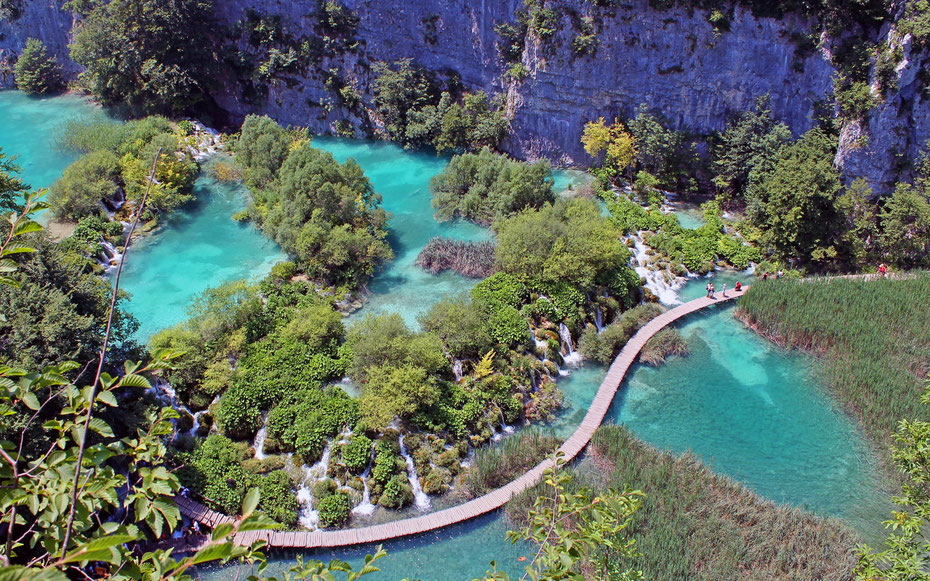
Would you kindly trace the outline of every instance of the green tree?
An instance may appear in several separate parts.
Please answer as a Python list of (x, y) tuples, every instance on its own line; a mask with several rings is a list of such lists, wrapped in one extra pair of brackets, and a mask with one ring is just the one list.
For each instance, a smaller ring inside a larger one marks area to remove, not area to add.
[(27, 94), (36, 95), (59, 91), (62, 86), (62, 75), (61, 68), (54, 56), (48, 54), (46, 46), (39, 39), (29, 38), (17, 60), (14, 69), (14, 77), (17, 88)]
[(891, 196), (886, 199), (879, 215), (881, 227), (880, 244), (888, 260), (902, 268), (924, 268), (930, 265), (930, 198), (926, 189), (900, 182)]
[(796, 142), (779, 150), (772, 172), (763, 179), (755, 190), (748, 209), (750, 220), (761, 229), (763, 240), (779, 260), (794, 261), (798, 264), (825, 267), (834, 263), (844, 249), (838, 243), (838, 236), (843, 236), (842, 218), (837, 210), (836, 203), (841, 187), (838, 172), (833, 164), (836, 143), (834, 139), (818, 129), (813, 129)]
[(602, 116), (599, 120), (586, 123), (581, 138), (585, 150), (595, 161), (597, 165), (594, 173), (603, 179), (615, 182), (620, 179), (625, 171), (631, 167), (637, 153), (634, 137), (630, 134), (619, 120), (615, 120), (613, 124), (608, 126)]
[(427, 408), (439, 398), (440, 391), (435, 379), (429, 375), (425, 369), (415, 365), (406, 364), (401, 366), (383, 365), (367, 368), (367, 380), (360, 402), (361, 415), (368, 426), (382, 428), (386, 427), (395, 417), (408, 418), (419, 410)]
[(76, 25), (70, 51), (72, 59), (86, 68), (80, 79), (83, 84), (106, 105), (127, 107), (134, 115), (159, 112), (180, 113), (203, 99), (204, 85), (210, 74), (209, 60), (214, 51), (207, 32), (214, 28), (211, 22), (213, 7), (211, 0), (179, 0), (169, 3), (153, 3), (142, 0), (114, 0), (109, 2), (89, 4), (89, 10)]
[(476, 358), (487, 352), (492, 347), (492, 340), (488, 332), (487, 315), (479, 306), (465, 297), (444, 297), (418, 319), (424, 330), (434, 333), (440, 338), (445, 349), (452, 356), (458, 358)]
[(480, 224), (489, 224), (495, 220), (508, 217), (527, 208), (538, 208), (544, 204), (554, 202), (551, 173), (548, 161), (541, 161), (533, 164), (512, 160), (503, 155), (495, 154), (486, 147), (477, 153), (467, 153), (454, 156), (443, 171), (431, 179), (430, 188), (437, 219), (442, 221), (462, 217)]
[(683, 133), (665, 127), (661, 119), (649, 113), (645, 104), (639, 107), (635, 118), (626, 123), (636, 145), (635, 159), (639, 168), (657, 178), (657, 185), (670, 189), (678, 185), (690, 165), (695, 165), (696, 155), (692, 148), (687, 145)]
[(19, 209), (20, 205), (20, 198), (31, 188), (22, 182), (19, 176), (22, 170), (15, 162), (15, 157), (11, 158), (0, 149), (0, 211), (4, 212), (8, 212)]
[(447, 367), (448, 363), (442, 350), (442, 344), (439, 337), (431, 333), (414, 333), (408, 328), (398, 313), (377, 315), (369, 314), (351, 326), (347, 333), (347, 343), (353, 355), (348, 374), (356, 379), (364, 379), (369, 368), (388, 365), (411, 365), (425, 369), (430, 373), (436, 373)]
[(106, 150), (98, 150), (82, 157), (67, 167), (60, 178), (51, 186), (48, 198), (51, 210), (57, 219), (62, 220), (76, 221), (83, 217), (102, 214), (102, 201), (116, 198), (120, 191), (121, 172), (119, 158), (113, 153)]
[(538, 210), (527, 210), (513, 217), (495, 224), (498, 233), (497, 260), (502, 271), (520, 277), (530, 277), (553, 283), (564, 281), (584, 289), (591, 289), (598, 275), (626, 262), (627, 252), (619, 239), (618, 233), (607, 218), (602, 217), (599, 206), (589, 199), (558, 200), (555, 204), (544, 206)]
[(746, 192), (756, 187), (761, 179), (773, 170), (778, 151), (791, 141), (791, 132), (787, 126), (774, 120), (769, 105), (769, 95), (757, 98), (754, 111), (745, 111), (735, 120), (727, 125), (725, 130), (719, 137), (719, 144), (712, 149), (712, 163), (715, 174), (713, 181), (718, 190), (718, 198), (725, 204), (740, 204), (745, 203)]

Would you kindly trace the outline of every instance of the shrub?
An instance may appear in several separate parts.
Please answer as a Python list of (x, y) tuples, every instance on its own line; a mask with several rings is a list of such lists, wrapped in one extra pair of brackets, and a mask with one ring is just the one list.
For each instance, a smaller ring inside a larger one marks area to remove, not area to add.
[(494, 244), (490, 242), (474, 242), (462, 241), (448, 238), (434, 237), (427, 244), (419, 254), (415, 264), (435, 274), (447, 270), (451, 270), (467, 277), (476, 278), (485, 278), (493, 274), (495, 269)]
[(343, 492), (338, 492), (320, 500), (318, 505), (318, 509), (321, 527), (332, 527), (341, 525), (349, 521), (351, 509), (351, 503), (348, 495)]
[(372, 440), (363, 434), (354, 434), (350, 442), (343, 448), (342, 455), (342, 462), (351, 473), (358, 474), (362, 473), (368, 465), (371, 458), (372, 450)]
[(687, 345), (677, 329), (670, 328), (666, 328), (659, 331), (645, 343), (640, 353), (640, 360), (644, 363), (655, 366), (659, 365), (665, 362), (668, 357), (675, 355), (681, 356), (689, 353)]
[(48, 55), (46, 46), (39, 39), (29, 38), (22, 52), (17, 59), (14, 69), (14, 77), (17, 88), (27, 94), (44, 94), (59, 91), (62, 87), (62, 77), (61, 68), (54, 56)]
[(405, 475), (397, 474), (388, 481), (379, 499), (379, 504), (387, 508), (399, 509), (412, 503), (414, 498), (412, 489)]
[(555, 200), (552, 184), (551, 171), (547, 160), (533, 164), (512, 160), (485, 147), (479, 153), (465, 153), (454, 157), (442, 172), (431, 179), (430, 188), (437, 219), (446, 220), (461, 217), (480, 224), (486, 224), (510, 216), (527, 208), (538, 208)]
[(292, 489), (291, 480), (287, 473), (282, 470), (275, 470), (260, 479), (261, 495), (261, 503), (260, 508), (270, 517), (288, 527), (293, 527), (297, 524), (298, 518), (299, 504)]
[(98, 150), (82, 157), (67, 167), (60, 178), (52, 184), (47, 200), (55, 217), (60, 220), (76, 221), (83, 217), (103, 213), (102, 200), (115, 198), (119, 194), (120, 162), (116, 155), (107, 150)]

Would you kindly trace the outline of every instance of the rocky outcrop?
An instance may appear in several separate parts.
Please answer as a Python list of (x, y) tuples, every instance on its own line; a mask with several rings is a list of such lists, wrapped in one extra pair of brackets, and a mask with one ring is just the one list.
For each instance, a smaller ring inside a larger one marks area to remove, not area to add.
[(75, 76), (79, 71), (79, 67), (68, 58), (68, 44), (73, 21), (72, 13), (61, 8), (63, 1), (53, 0), (9, 0), (10, 9), (0, 15), (0, 88), (13, 87), (12, 73), (3, 74), (3, 62), (12, 65), (28, 38), (37, 38), (47, 46), (51, 54), (57, 55), (68, 76)]
[[(812, 126), (815, 104), (828, 98), (833, 71), (828, 52), (803, 54), (793, 41), (813, 25), (796, 15), (778, 19), (758, 18), (737, 6), (719, 31), (710, 24), (706, 11), (680, 8), (662, 11), (650, 9), (648, 0), (632, 0), (613, 9), (596, 8), (586, 0), (565, 0), (557, 33), (546, 42), (529, 35), (521, 59), (529, 74), (522, 82), (510, 85), (502, 81), (504, 67), (496, 47), (498, 24), (512, 22), (523, 0), (342, 0), (360, 19), (354, 35), (358, 43), (352, 50), (323, 55), (313, 66), (275, 79), (260, 98), (248, 93), (231, 73), (212, 97), (234, 118), (253, 112), (268, 114), (284, 123), (305, 125), (317, 132), (332, 131), (338, 122), (356, 127), (356, 134), (379, 123), (371, 114), (371, 64), (409, 57), (432, 70), (457, 72), (466, 86), (507, 94), (514, 132), (505, 147), (519, 158), (547, 157), (567, 165), (584, 165), (587, 160), (578, 140), (585, 122), (596, 118), (628, 117), (641, 104), (662, 115), (671, 126), (701, 135), (722, 129), (731, 116), (750, 107), (757, 96), (769, 93), (773, 112), (798, 135)], [(897, 172), (913, 158), (930, 135), (930, 106), (923, 95), (922, 57), (913, 54), (904, 39), (906, 61), (899, 66), (899, 88), (861, 122), (846, 125), (837, 161), (849, 176), (865, 176), (878, 191), (887, 191)], [(24, 11), (15, 21), (0, 21), (0, 55), (18, 51), (30, 35), (42, 39), (73, 74), (79, 69), (66, 58), (71, 16), (52, 0), (20, 0)], [(219, 3), (217, 36), (232, 30), (250, 14), (278, 15), (285, 31), (293, 39), (320, 38), (316, 0), (225, 0)], [(576, 56), (571, 49), (578, 13), (595, 15), (599, 47), (594, 55)], [(349, 106), (335, 99), (326, 72), (334, 70), (362, 96), (361, 106)]]

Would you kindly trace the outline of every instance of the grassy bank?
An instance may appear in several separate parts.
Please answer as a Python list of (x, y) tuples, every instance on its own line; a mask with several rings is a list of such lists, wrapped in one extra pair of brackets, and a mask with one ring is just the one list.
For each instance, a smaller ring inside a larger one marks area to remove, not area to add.
[(525, 430), (513, 436), (507, 438), (499, 445), (476, 450), (474, 461), (465, 474), (462, 491), (468, 498), (475, 498), (508, 484), (534, 467), (557, 448), (561, 444), (561, 440), (555, 436), (543, 434), (534, 430)]
[(928, 418), (927, 409), (920, 402), (924, 379), (930, 371), (930, 312), (925, 304), (930, 292), (930, 276), (923, 274), (913, 278), (868, 280), (846, 279), (829, 279), (810, 281), (776, 280), (754, 285), (740, 301), (738, 314), (747, 324), (775, 340), (822, 356), (827, 383), (858, 418), (869, 436), (887, 451), (891, 435), (900, 419)]
[[(631, 487), (646, 492), (642, 507), (635, 516), (631, 532), (642, 555), (633, 564), (634, 568), (642, 570), (646, 579), (681, 580), (764, 579), (831, 580), (850, 579), (857, 560), (854, 549), (858, 539), (848, 526), (837, 520), (822, 518), (765, 500), (743, 486), (708, 470), (689, 454), (678, 457), (658, 451), (638, 440), (622, 427), (602, 426), (595, 434), (586, 460), (572, 470), (574, 486), (590, 486), (596, 489)], [(507, 505), (507, 516), (520, 526), (539, 491), (531, 490)]]

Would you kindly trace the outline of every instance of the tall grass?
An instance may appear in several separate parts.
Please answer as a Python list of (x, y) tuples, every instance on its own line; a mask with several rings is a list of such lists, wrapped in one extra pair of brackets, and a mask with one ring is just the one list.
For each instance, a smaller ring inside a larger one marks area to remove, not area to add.
[(496, 269), (494, 244), (490, 242), (471, 242), (439, 237), (433, 237), (419, 254), (415, 264), (435, 274), (445, 270), (452, 270), (464, 276), (474, 278), (485, 278), (493, 274)]
[(900, 419), (930, 419), (926, 409), (919, 401), (926, 375), (930, 372), (930, 275), (920, 274), (912, 278), (871, 280), (831, 279), (800, 281), (781, 279), (754, 285), (740, 301), (738, 315), (750, 325), (773, 339), (824, 357), (826, 382), (858, 418), (868, 435), (887, 452), (891, 435)]
[(518, 434), (505, 439), (497, 446), (480, 448), (476, 451), (474, 461), (465, 475), (463, 490), (466, 495), (476, 497), (494, 490), (511, 482), (535, 466), (556, 449), (562, 443), (558, 437), (541, 433), (535, 430), (523, 430)]
[[(790, 507), (780, 506), (761, 498), (742, 485), (709, 470), (689, 453), (679, 457), (657, 450), (638, 440), (624, 428), (609, 425), (600, 427), (595, 434), (586, 461), (570, 469), (574, 477), (572, 487), (589, 486), (602, 491), (609, 487), (622, 489), (628, 486), (646, 493), (641, 509), (636, 514), (630, 531), (642, 556), (628, 565), (643, 571), (645, 579), (678, 580), (769, 579), (826, 580), (850, 579), (857, 560), (855, 549), (858, 538), (844, 523), (835, 519), (825, 519)], [(517, 527), (524, 524), (525, 516), (539, 492), (530, 490), (507, 505), (507, 514)]]

